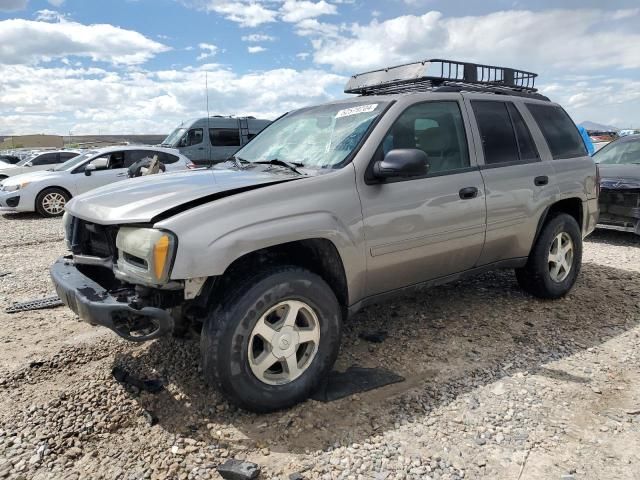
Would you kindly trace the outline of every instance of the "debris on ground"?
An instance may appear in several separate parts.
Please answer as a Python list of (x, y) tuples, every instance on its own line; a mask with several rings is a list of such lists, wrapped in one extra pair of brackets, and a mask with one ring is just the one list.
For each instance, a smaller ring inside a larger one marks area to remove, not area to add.
[(388, 331), (384, 330), (377, 330), (369, 332), (364, 331), (359, 334), (359, 338), (372, 343), (383, 343), (388, 335)]
[(20, 312), (24, 312), (34, 310), (46, 309), (61, 306), (63, 305), (63, 303), (58, 296), (45, 297), (47, 298), (30, 300), (25, 302), (15, 303), (5, 309), (5, 312), (10, 314)]
[(230, 459), (217, 467), (218, 472), (225, 480), (252, 480), (258, 478), (260, 472), (260, 468), (256, 463), (232, 459)]
[(119, 383), (134, 387), (141, 391), (145, 391), (151, 393), (159, 393), (164, 387), (162, 381), (155, 379), (149, 380), (145, 379), (141, 379), (130, 373), (120, 366), (115, 366), (112, 370), (112, 375)]

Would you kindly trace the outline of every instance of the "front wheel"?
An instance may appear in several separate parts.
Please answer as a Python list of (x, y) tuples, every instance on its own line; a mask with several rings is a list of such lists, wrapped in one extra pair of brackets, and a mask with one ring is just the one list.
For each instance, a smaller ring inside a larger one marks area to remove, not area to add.
[(575, 283), (581, 267), (582, 251), (582, 238), (580, 228), (574, 218), (567, 214), (558, 214), (547, 221), (543, 227), (538, 238), (531, 251), (526, 266), (516, 270), (516, 276), (521, 288), (535, 296), (546, 299), (557, 299), (567, 294)]
[(245, 409), (258, 412), (266, 412), (289, 407), (306, 399), (330, 371), (338, 355), (341, 333), (341, 309), (334, 293), (322, 278), (306, 270), (295, 267), (273, 267), (265, 271), (238, 279), (221, 295), (222, 299), (206, 319), (201, 338), (201, 350), (204, 375), (208, 382), (220, 389), (230, 401)]
[(62, 189), (56, 188), (47, 188), (37, 195), (35, 205), (36, 209), (39, 214), (44, 217), (55, 217), (63, 215), (66, 204), (70, 200), (70, 195)]

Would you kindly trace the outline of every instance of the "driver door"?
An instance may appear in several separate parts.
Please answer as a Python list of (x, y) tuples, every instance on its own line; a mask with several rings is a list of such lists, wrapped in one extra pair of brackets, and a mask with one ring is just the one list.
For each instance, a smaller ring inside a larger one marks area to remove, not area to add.
[(470, 145), (469, 125), (458, 100), (426, 102), (410, 106), (398, 118), (385, 137), (372, 160), (381, 160), (388, 151), (395, 149), (421, 149), (427, 154), (429, 166), (427, 176), (391, 179), (381, 182), (369, 177), (358, 188), (361, 197), (367, 260), (367, 295), (376, 295), (471, 269), (479, 259), (484, 243), (486, 223), (485, 188)]
[(94, 159), (87, 164), (92, 164), (96, 166), (96, 170), (92, 171), (87, 177), (83, 168), (77, 181), (77, 189), (79, 194), (92, 190), (96, 188), (116, 182), (128, 178), (127, 168), (125, 166), (125, 152), (120, 151), (109, 153)]
[(201, 163), (208, 160), (209, 156), (208, 147), (204, 137), (204, 128), (191, 128), (186, 132), (179, 145), (179, 151), (184, 155), (194, 162), (199, 162)]

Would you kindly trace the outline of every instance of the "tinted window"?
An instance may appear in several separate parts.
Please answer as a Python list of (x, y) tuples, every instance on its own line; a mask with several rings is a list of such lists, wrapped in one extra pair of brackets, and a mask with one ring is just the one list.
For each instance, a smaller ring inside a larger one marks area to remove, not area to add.
[(548, 145), (554, 159), (569, 158), (583, 156), (587, 155), (586, 147), (577, 128), (566, 112), (561, 108), (553, 105), (531, 104), (526, 105), (536, 121)]
[(135, 163), (141, 160), (146, 159), (152, 159), (156, 153), (156, 152), (145, 150), (132, 150), (128, 151), (124, 151), (125, 155), (124, 167), (128, 168)]
[(469, 167), (469, 157), (463, 119), (457, 102), (427, 102), (410, 107), (398, 118), (383, 141), (382, 147), (385, 154), (392, 149), (409, 148), (417, 148), (422, 150), (428, 155), (429, 173), (444, 172)]
[(114, 169), (125, 168), (125, 157), (124, 152), (115, 152), (110, 154), (108, 165), (108, 169)]
[(472, 101), (472, 107), (477, 121), (483, 147), (485, 164), (494, 164), (519, 161), (519, 150), (510, 116), (505, 102), (487, 101)]
[(80, 154), (73, 152), (63, 152), (61, 153), (60, 154), (60, 158), (61, 162), (63, 162), (72, 158), (74, 158)]
[(196, 145), (202, 143), (203, 139), (203, 128), (196, 128), (188, 131), (185, 140), (185, 146), (189, 146)]
[(507, 103), (507, 108), (509, 112), (514, 128), (520, 156), (520, 160), (525, 161), (538, 160), (539, 156), (530, 132), (521, 115), (513, 103)]
[(177, 162), (179, 158), (177, 156), (163, 152), (159, 152), (161, 153), (158, 153), (159, 157), (159, 160), (164, 164), (172, 164)]
[(240, 146), (240, 137), (238, 129), (209, 129), (211, 145), (214, 146)]
[(59, 155), (56, 153), (46, 153), (48, 154), (43, 154), (36, 157), (31, 161), (32, 165), (37, 166), (55, 164), (59, 163)]

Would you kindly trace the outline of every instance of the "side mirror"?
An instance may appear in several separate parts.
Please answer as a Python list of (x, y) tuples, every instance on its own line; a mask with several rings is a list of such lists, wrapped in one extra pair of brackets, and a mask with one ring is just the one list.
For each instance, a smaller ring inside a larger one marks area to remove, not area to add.
[(96, 166), (92, 163), (89, 163), (89, 164), (85, 166), (84, 172), (85, 176), (91, 176), (92, 172), (96, 171), (97, 170)]
[(373, 175), (379, 179), (419, 177), (428, 174), (428, 159), (427, 155), (423, 150), (417, 149), (395, 149), (388, 152), (382, 161), (376, 162), (373, 166)]

